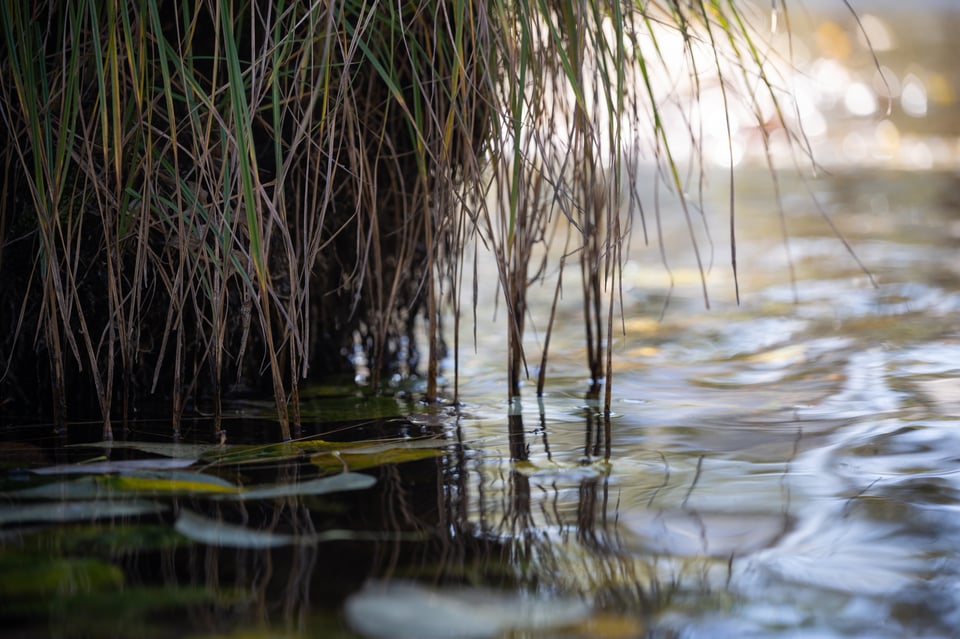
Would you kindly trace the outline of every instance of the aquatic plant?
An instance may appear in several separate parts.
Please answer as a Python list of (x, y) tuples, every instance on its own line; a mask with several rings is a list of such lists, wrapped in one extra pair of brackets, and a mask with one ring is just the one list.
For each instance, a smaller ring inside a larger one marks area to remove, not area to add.
[[(221, 398), (229, 391), (270, 389), (284, 440), (299, 426), (299, 386), (304, 376), (355, 368), (376, 389), (383, 375), (416, 372), (424, 348), (425, 400), (438, 398), (438, 367), (445, 349), (441, 318), (452, 320), (454, 396), (463, 321), (476, 325), (478, 287), (490, 284), (470, 268), (481, 245), (492, 252), (498, 265), (496, 282), (508, 320), (507, 393), (513, 397), (528, 374), (523, 342), (528, 287), (535, 281), (553, 281), (559, 296), (570, 259), (579, 264), (588, 372), (609, 410), (613, 335), (625, 239), (635, 223), (659, 225), (656, 203), (642, 203), (636, 186), (640, 164), (654, 161), (660, 182), (679, 196), (693, 242), (700, 209), (687, 194), (703, 170), (700, 142), (706, 125), (696, 106), (707, 84), (721, 91), (728, 139), (735, 135), (729, 114), (735, 100), (755, 117), (765, 145), (769, 122), (786, 125), (798, 150), (807, 149), (760, 35), (769, 31), (770, 5), (713, 1), (427, 0), (412, 2), (125, 2), (90, 0), (74, 3), (5, 3), (1, 8), (0, 112), (3, 176), (0, 228), (1, 402), (50, 409), (58, 428), (92, 396), (109, 439), (113, 419), (127, 420), (152, 393), (169, 398), (175, 431), (190, 404), (208, 400), (220, 430)], [(539, 365), (538, 391), (543, 392), (552, 312)], [(685, 160), (675, 153), (677, 143), (694, 150)], [(414, 339), (420, 320), (425, 338)]]

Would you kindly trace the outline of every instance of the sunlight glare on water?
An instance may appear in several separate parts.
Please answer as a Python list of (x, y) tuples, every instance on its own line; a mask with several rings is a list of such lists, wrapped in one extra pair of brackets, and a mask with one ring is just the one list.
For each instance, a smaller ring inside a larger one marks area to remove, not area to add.
[[(474, 458), (474, 481), (488, 502), (474, 501), (470, 511), (482, 529), (516, 514), (516, 489), (521, 485), (532, 528), (554, 543), (529, 569), (555, 575), (560, 564), (568, 571), (557, 587), (578, 589), (633, 610), (630, 585), (640, 584), (656, 601), (653, 625), (665, 637), (954, 637), (960, 624), (960, 430), (960, 335), (956, 321), (960, 308), (960, 180), (957, 176), (956, 70), (938, 56), (957, 13), (876, 9), (865, 15), (862, 26), (879, 56), (880, 70), (863, 53), (863, 39), (839, 13), (822, 16), (816, 39), (797, 44), (805, 66), (796, 83), (818, 93), (798, 96), (815, 123), (808, 133), (831, 172), (814, 178), (788, 171), (780, 177), (785, 242), (769, 176), (745, 154), (738, 175), (736, 221), (741, 303), (734, 301), (724, 176), (710, 174), (705, 210), (714, 212), (705, 270), (712, 307), (706, 311), (686, 226), (668, 201), (662, 212), (668, 269), (655, 246), (634, 236), (623, 282), (623, 323), (615, 344), (611, 457), (606, 464), (598, 447), (598, 403), (584, 397), (581, 313), (574, 294), (562, 300), (548, 364), (548, 395), (538, 402), (531, 384), (513, 411), (521, 416), (530, 460), (511, 464), (504, 429), (501, 370), (507, 354), (494, 313), (481, 316), (477, 348), (463, 348), (464, 438), (484, 442)], [(535, 373), (543, 326), (553, 289), (533, 288), (529, 364)], [(821, 214), (829, 214), (869, 273), (864, 272)], [(577, 547), (563, 532), (573, 529), (591, 543)], [(488, 501), (507, 495), (492, 511)]]
[[(647, 273), (662, 268), (656, 256), (635, 255), (630, 271), (641, 285), (624, 282), (625, 335), (617, 335), (611, 460), (603, 467), (584, 432), (585, 416), (597, 415), (598, 403), (585, 400), (581, 364), (573, 355), (583, 341), (574, 300), (564, 305), (552, 348), (564, 355), (551, 362), (548, 395), (538, 404), (530, 387), (520, 403), (530, 454), (529, 465), (508, 464), (498, 380), (494, 372), (505, 354), (492, 338), (464, 361), (465, 439), (481, 438), (486, 452), (476, 461), (477, 482), (486, 483), (487, 497), (510, 484), (496, 481), (512, 468), (527, 475), (535, 522), (545, 531), (583, 518), (584, 481), (603, 488), (603, 540), (618, 557), (629, 556), (632, 571), (644, 573), (647, 587), (673, 594), (658, 623), (684, 637), (949, 637), (958, 620), (960, 589), (940, 587), (959, 577), (960, 510), (954, 504), (960, 492), (957, 415), (960, 404), (960, 339), (954, 319), (960, 309), (960, 266), (956, 259), (935, 260), (953, 253), (957, 239), (942, 232), (958, 214), (950, 200), (958, 181), (952, 173), (929, 173), (918, 183), (914, 174), (890, 170), (881, 179), (889, 186), (888, 205), (870, 212), (876, 222), (868, 233), (843, 212), (875, 186), (875, 180), (852, 172), (825, 179), (834, 196), (827, 207), (877, 281), (875, 289), (807, 199), (788, 199), (787, 219), (799, 229), (791, 240), (797, 284), (793, 287), (777, 253), (783, 248), (763, 190), (745, 191), (740, 205), (743, 301), (739, 307), (718, 292), (713, 308), (705, 311), (696, 277), (673, 288), (651, 286)], [(614, 586), (597, 577), (588, 586), (600, 590)], [(491, 405), (475, 400), (494, 388)], [(778, 267), (764, 266), (772, 256)]]

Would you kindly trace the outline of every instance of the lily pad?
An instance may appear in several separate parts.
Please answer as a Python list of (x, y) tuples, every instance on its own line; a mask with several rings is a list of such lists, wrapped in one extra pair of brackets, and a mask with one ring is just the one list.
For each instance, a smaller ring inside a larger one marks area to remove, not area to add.
[(574, 625), (586, 619), (591, 609), (582, 599), (567, 597), (546, 597), (519, 592), (466, 587), (435, 589), (412, 582), (370, 582), (349, 598), (345, 607), (346, 619), (356, 631), (371, 639), (445, 639), (451, 637), (462, 639), (489, 639), (510, 632), (540, 632)]

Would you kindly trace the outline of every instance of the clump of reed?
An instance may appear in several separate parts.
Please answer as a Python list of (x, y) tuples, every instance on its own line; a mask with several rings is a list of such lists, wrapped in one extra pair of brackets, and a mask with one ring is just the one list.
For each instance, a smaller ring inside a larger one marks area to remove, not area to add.
[[(61, 428), (78, 397), (91, 393), (109, 438), (113, 419), (127, 420), (151, 394), (169, 398), (175, 431), (193, 396), (209, 397), (220, 430), (221, 399), (228, 388), (268, 388), (275, 398), (283, 438), (290, 438), (299, 425), (299, 384), (308, 374), (343, 369), (355, 349), (363, 352), (376, 387), (383, 373), (417, 366), (419, 348), (425, 349), (426, 400), (436, 399), (442, 313), (452, 315), (455, 348), (480, 281), (466, 281), (471, 246), (484, 245), (495, 254), (502, 300), (509, 317), (508, 395), (518, 395), (526, 364), (523, 342), (528, 286), (550, 276), (560, 292), (568, 260), (579, 264), (589, 374), (610, 407), (611, 351), (625, 238), (645, 212), (635, 185), (640, 161), (655, 159), (663, 182), (682, 197), (700, 166), (696, 153), (686, 166), (673, 157), (674, 135), (697, 148), (702, 124), (689, 114), (704, 81), (720, 87), (726, 100), (740, 99), (762, 121), (760, 100), (773, 104), (780, 121), (783, 95), (772, 78), (758, 34), (767, 28), (770, 4), (611, 0), (413, 0), (399, 4), (367, 0), (307, 3), (248, 0), (187, 2), (85, 0), (81, 2), (4, 3), (1, 9), (0, 113), (3, 173), (0, 248), (2, 400), (47, 405)], [(426, 324), (426, 343), (410, 346), (418, 317)], [(692, 228), (697, 205), (683, 201), (684, 214)]]

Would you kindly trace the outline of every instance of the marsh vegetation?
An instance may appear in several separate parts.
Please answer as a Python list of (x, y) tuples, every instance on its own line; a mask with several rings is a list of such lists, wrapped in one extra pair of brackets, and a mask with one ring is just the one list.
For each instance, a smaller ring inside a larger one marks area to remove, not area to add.
[[(106, 439), (144, 404), (167, 404), (175, 433), (185, 413), (208, 408), (219, 432), (224, 395), (272, 392), (283, 440), (301, 429), (299, 389), (305, 378), (354, 370), (375, 394), (391, 380), (421, 376), (423, 400), (457, 399), (459, 347), (477, 321), (478, 289), (491, 287), (507, 321), (506, 395), (516, 396), (537, 360), (542, 394), (554, 313), (538, 319), (546, 336), (540, 353), (524, 351), (528, 288), (536, 281), (580, 294), (588, 376), (595, 394), (611, 379), (611, 344), (620, 296), (626, 237), (639, 224), (646, 242), (657, 243), (660, 210), (636, 188), (641, 161), (658, 165), (658, 184), (678, 196), (703, 276), (701, 189), (703, 136), (726, 136), (732, 166), (735, 135), (752, 116), (765, 148), (771, 127), (782, 129), (801, 157), (808, 151), (788, 89), (777, 75), (788, 55), (768, 47), (771, 7), (701, 2), (509, 2), (426, 0), (419, 3), (103, 3), (10, 5), (4, 7), (3, 120), (3, 402), (19, 411), (45, 411), (63, 429), (69, 415), (101, 418)], [(699, 111), (699, 96), (719, 90), (727, 120)], [(494, 255), (497, 277), (485, 277), (469, 268), (481, 247)], [(449, 352), (454, 370), (447, 390), (438, 389), (438, 365)], [(735, 242), (730, 242), (730, 266), (736, 271)]]

